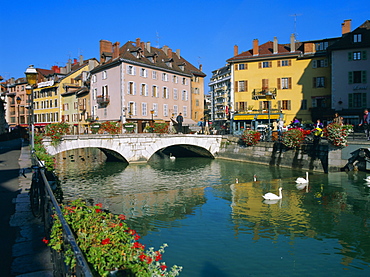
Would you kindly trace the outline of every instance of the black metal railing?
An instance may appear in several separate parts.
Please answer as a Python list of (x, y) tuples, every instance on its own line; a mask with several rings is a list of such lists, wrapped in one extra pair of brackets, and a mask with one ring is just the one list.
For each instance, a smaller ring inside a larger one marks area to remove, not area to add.
[(72, 231), (65, 219), (61, 210), (58, 202), (50, 185), (54, 185), (57, 180), (52, 177), (56, 178), (54, 174), (45, 170), (43, 163), (39, 161), (33, 153), (32, 160), (32, 165), (33, 173), (30, 194), (31, 207), (33, 214), (44, 222), (45, 233), (49, 235), (53, 224), (53, 219), (52, 215), (55, 214), (59, 219), (62, 225), (64, 245), (71, 248), (76, 260), (76, 267), (73, 269), (69, 268), (65, 263), (64, 252), (51, 249), (51, 256), (52, 256), (54, 276), (75, 276), (92, 277), (93, 275), (83, 254), (78, 246)]

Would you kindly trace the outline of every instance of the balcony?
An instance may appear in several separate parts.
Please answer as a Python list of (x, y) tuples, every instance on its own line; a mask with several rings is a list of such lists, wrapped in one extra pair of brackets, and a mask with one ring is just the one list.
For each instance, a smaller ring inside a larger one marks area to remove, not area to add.
[(275, 99), (277, 94), (277, 89), (275, 88), (262, 88), (260, 89), (254, 89), (252, 93), (252, 98), (255, 100), (264, 99), (268, 100)]
[(102, 95), (98, 95), (97, 98), (97, 103), (102, 106), (104, 106), (108, 105), (110, 101), (109, 96)]

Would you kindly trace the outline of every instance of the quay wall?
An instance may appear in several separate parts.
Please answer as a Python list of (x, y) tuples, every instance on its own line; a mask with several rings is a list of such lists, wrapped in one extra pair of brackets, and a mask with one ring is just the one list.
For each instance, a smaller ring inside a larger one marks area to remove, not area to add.
[[(328, 142), (324, 140), (318, 145), (308, 144), (303, 144), (299, 149), (291, 149), (287, 148), (282, 144), (278, 142), (260, 142), (254, 146), (244, 146), (239, 143), (239, 139), (235, 137), (224, 137), (222, 141), (220, 149), (216, 156), (216, 158), (250, 162), (273, 166), (293, 168), (293, 169), (302, 170), (325, 172), (325, 173), (339, 171), (345, 167), (351, 155), (349, 149), (341, 149), (331, 146)], [(353, 150), (357, 147), (352, 145)]]

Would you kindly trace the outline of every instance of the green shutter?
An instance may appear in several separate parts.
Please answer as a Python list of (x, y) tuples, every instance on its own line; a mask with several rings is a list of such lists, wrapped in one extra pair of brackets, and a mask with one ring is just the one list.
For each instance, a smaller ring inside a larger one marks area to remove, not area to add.
[(352, 54), (352, 52), (348, 52), (348, 61), (352, 61), (353, 52)]
[(366, 51), (362, 51), (362, 60), (366, 60), (367, 58), (367, 54), (366, 56), (367, 52)]
[(362, 93), (362, 107), (366, 108), (367, 107), (366, 102), (367, 104), (366, 97), (366, 93)]
[(348, 73), (348, 82), (349, 84), (353, 84), (353, 72), (351, 71), (349, 72)]
[(348, 94), (348, 106), (349, 108), (353, 108), (353, 94)]
[(367, 78), (366, 73), (367, 73), (365, 69), (364, 71), (361, 71), (361, 76), (362, 74), (361, 78), (362, 76), (361, 81), (361, 83), (366, 84), (367, 82), (366, 78), (367, 80), (366, 76)]

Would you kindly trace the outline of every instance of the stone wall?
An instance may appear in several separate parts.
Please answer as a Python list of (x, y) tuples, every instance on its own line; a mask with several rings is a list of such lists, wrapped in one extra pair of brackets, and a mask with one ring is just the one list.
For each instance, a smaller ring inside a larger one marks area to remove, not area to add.
[(322, 143), (318, 145), (308, 144), (304, 144), (298, 149), (289, 149), (280, 143), (278, 142), (260, 142), (255, 146), (244, 146), (239, 143), (239, 139), (235, 137), (225, 138), (224, 136), (217, 158), (229, 159), (257, 163), (274, 166), (280, 166), (303, 170), (309, 170), (325, 172), (332, 171), (338, 171), (344, 166), (340, 161), (334, 166), (328, 166), (328, 159), (329, 155), (336, 159), (337, 159), (336, 155), (340, 154), (340, 149), (329, 154), (332, 150), (327, 143)]

